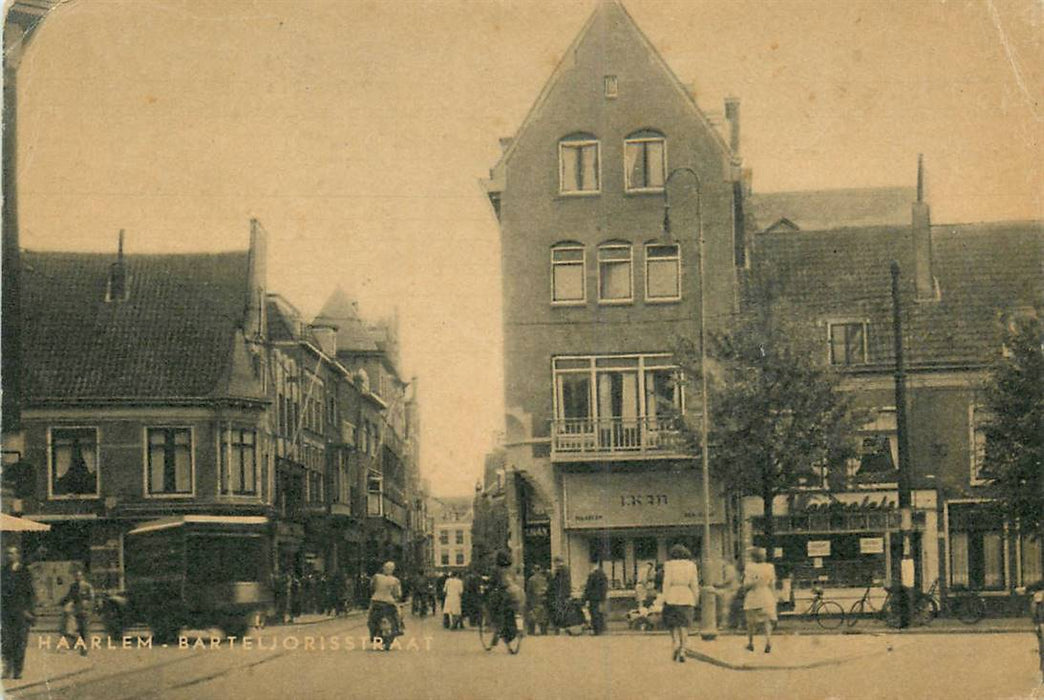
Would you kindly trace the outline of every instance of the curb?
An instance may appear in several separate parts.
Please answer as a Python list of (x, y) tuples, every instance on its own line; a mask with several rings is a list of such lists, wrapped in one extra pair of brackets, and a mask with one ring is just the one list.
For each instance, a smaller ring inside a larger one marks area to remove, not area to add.
[(886, 654), (894, 650), (890, 644), (886, 649), (851, 655), (795, 664), (750, 664), (746, 663), (734, 664), (704, 653), (686, 648), (686, 656), (718, 667), (736, 671), (779, 671), (812, 669), (830, 666), (835, 666), (854, 661)]

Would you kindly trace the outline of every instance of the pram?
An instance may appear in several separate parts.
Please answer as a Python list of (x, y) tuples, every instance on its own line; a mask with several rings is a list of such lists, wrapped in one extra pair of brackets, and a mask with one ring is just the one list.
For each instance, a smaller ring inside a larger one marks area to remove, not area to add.
[(640, 606), (629, 611), (626, 615), (629, 628), (642, 631), (646, 631), (656, 629), (664, 629), (662, 616), (663, 608), (663, 598), (662, 594), (656, 597), (649, 606)]

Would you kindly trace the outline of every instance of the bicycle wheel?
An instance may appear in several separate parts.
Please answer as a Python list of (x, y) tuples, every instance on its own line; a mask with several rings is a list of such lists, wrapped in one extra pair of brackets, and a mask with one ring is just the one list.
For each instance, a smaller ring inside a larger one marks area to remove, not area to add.
[(846, 622), (849, 627), (854, 627), (862, 616), (867, 613), (867, 602), (865, 599), (861, 599), (852, 605), (846, 617)]
[(505, 630), (509, 637), (504, 641), (509, 653), (513, 655), (518, 654), (523, 636), (523, 629), (519, 628), (517, 624), (517, 619), (512, 620), (509, 624), (515, 629), (511, 630)]
[(817, 623), (821, 628), (828, 629), (835, 629), (844, 624), (845, 618), (845, 612), (841, 605), (832, 601), (824, 601), (818, 607), (815, 612), (815, 618)]
[(966, 595), (956, 598), (953, 602), (952, 607), (956, 616), (962, 623), (969, 624), (976, 624), (986, 615), (985, 602), (981, 597), (974, 595)]
[(497, 629), (487, 604), (483, 604), (479, 615), (478, 624), (478, 632), (483, 649), (489, 651), (497, 644)]

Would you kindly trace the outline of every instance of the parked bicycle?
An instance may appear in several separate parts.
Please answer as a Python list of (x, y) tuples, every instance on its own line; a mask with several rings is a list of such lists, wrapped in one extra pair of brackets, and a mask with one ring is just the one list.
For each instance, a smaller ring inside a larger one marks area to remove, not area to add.
[(817, 584), (812, 587), (813, 597), (809, 606), (801, 616), (814, 619), (821, 628), (828, 629), (836, 629), (845, 623), (845, 610), (839, 603), (823, 599), (823, 588)]
[[(984, 599), (974, 592), (958, 588), (953, 589), (945, 599), (941, 599), (938, 593), (939, 582), (937, 578), (927, 592), (914, 591), (910, 605), (910, 624), (915, 625), (927, 625), (942, 613), (949, 617), (953, 617), (965, 624), (976, 624), (986, 616), (986, 604)], [(891, 589), (882, 611), (886, 623), (891, 627), (900, 627), (900, 619), (901, 589)]]
[[(870, 594), (874, 586), (878, 582), (871, 580), (864, 591), (861, 598), (852, 604), (845, 618), (848, 626), (854, 627), (862, 617), (868, 617), (880, 614), (881, 610), (875, 606)], [(887, 597), (885, 604), (882, 609), (887, 606)]]

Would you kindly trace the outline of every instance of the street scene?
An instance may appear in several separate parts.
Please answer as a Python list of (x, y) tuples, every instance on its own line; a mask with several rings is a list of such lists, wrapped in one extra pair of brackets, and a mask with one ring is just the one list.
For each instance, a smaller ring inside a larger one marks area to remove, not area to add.
[(2, 470), (0, 474), (3, 696), (23, 698), (545, 697), (1044, 698), (1044, 222), (1038, 13), (1031, 0), (908, 3), (643, 0), (368, 2), (361, 0), (154, 0), (10, 0), (5, 4), (3, 70)]

